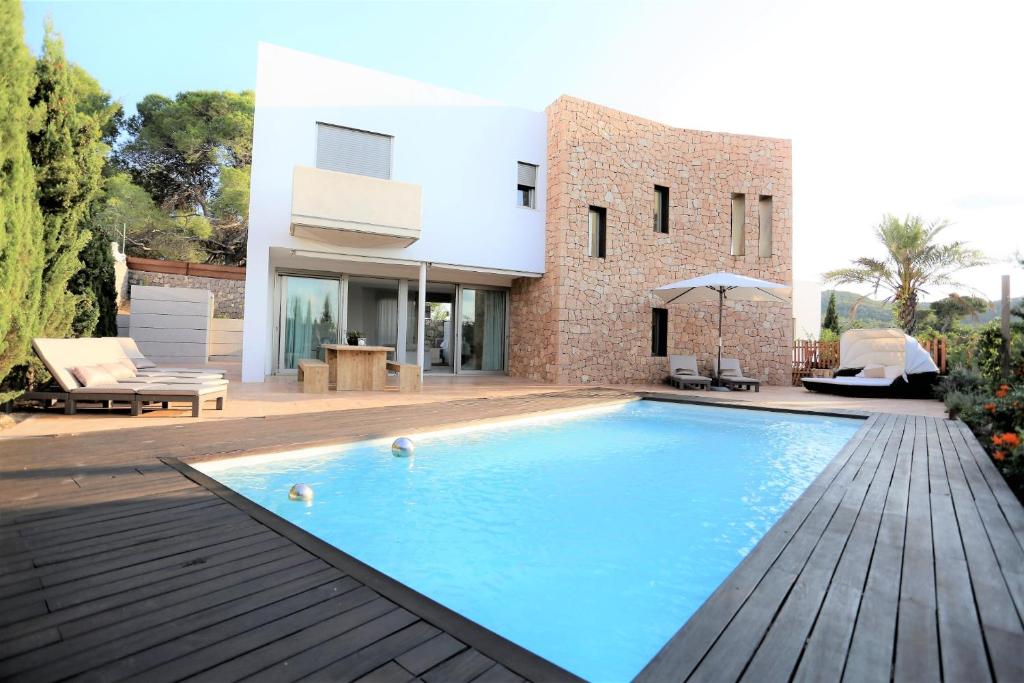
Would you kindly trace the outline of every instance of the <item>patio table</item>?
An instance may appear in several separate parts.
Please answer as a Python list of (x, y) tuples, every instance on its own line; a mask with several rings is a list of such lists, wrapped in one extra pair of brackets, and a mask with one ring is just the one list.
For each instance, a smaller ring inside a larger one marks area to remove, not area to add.
[(322, 344), (328, 366), (328, 383), (335, 391), (350, 390), (384, 390), (386, 382), (386, 359), (388, 353), (394, 351), (393, 347), (375, 346), (363, 346), (340, 344)]

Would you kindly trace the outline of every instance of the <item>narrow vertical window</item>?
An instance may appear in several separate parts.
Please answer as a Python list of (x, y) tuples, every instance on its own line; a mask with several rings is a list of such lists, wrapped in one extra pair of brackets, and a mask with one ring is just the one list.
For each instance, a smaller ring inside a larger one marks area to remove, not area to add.
[(654, 191), (654, 231), (658, 233), (667, 234), (669, 231), (668, 227), (669, 223), (669, 188), (655, 185)]
[(730, 253), (734, 256), (741, 256), (745, 255), (745, 243), (744, 239), (745, 227), (745, 194), (733, 194), (731, 204), (731, 248)]
[(773, 197), (761, 195), (759, 199), (759, 257), (771, 257), (773, 246), (772, 215), (773, 213)]
[(588, 257), (605, 258), (606, 252), (606, 209), (602, 207), (597, 207), (591, 206), (589, 212)]
[(537, 165), (522, 162), (518, 162), (518, 169), (517, 202), (520, 207), (535, 208), (535, 198), (537, 171)]
[(664, 308), (654, 308), (652, 311), (652, 356), (659, 357), (665, 357), (667, 353), (668, 327), (668, 311)]

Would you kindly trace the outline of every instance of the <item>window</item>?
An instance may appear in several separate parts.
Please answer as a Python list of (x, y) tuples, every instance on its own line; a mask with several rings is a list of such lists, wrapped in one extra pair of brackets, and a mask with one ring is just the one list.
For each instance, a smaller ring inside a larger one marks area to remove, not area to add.
[(598, 207), (590, 206), (589, 212), (588, 256), (600, 258), (605, 258), (606, 252), (606, 209), (602, 207)]
[(668, 311), (664, 308), (654, 308), (652, 311), (652, 356), (659, 357), (665, 357), (667, 353), (668, 327)]
[(741, 256), (745, 255), (745, 243), (744, 239), (745, 227), (745, 195), (741, 194), (733, 194), (731, 205), (731, 248), (730, 253), (734, 256)]
[(391, 179), (392, 149), (393, 138), (391, 136), (323, 123), (317, 123), (316, 164), (317, 168), (385, 179)]
[(655, 185), (654, 191), (654, 231), (658, 233), (667, 234), (669, 231), (668, 227), (669, 223), (669, 188)]
[(523, 162), (518, 162), (518, 184), (517, 189), (518, 205), (522, 207), (535, 208), (535, 196), (537, 172), (538, 166), (536, 165)]
[(759, 199), (759, 257), (771, 257), (773, 246), (772, 218), (773, 210), (773, 197), (761, 195)]

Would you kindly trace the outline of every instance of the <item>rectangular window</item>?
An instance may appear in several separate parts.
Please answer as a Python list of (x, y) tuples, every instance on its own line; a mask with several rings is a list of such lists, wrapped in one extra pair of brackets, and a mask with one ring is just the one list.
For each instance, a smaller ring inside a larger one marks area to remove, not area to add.
[(733, 194), (731, 202), (731, 246), (730, 253), (734, 256), (745, 256), (745, 194)]
[(772, 217), (773, 209), (773, 197), (761, 195), (759, 199), (759, 257), (771, 257), (773, 246)]
[(667, 353), (668, 327), (668, 313), (667, 309), (661, 308), (654, 308), (652, 311), (652, 356), (659, 357), (665, 357)]
[(522, 162), (518, 162), (518, 183), (517, 187), (518, 205), (522, 207), (535, 208), (535, 197), (537, 173), (537, 165)]
[(391, 179), (392, 153), (393, 137), (346, 127), (317, 122), (316, 167), (322, 169), (386, 179)]
[(654, 218), (654, 231), (658, 233), (667, 234), (669, 231), (669, 188), (655, 185), (655, 189)]
[(606, 209), (602, 207), (598, 207), (590, 206), (589, 212), (588, 256), (600, 258), (605, 258), (606, 252)]

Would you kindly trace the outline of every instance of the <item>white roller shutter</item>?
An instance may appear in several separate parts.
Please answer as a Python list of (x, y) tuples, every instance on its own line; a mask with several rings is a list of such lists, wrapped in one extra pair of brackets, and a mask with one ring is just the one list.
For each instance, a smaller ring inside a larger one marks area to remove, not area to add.
[(518, 184), (532, 188), (536, 188), (537, 166), (529, 163), (519, 162), (518, 165)]
[(317, 123), (317, 141), (316, 164), (318, 168), (385, 179), (391, 179), (392, 144), (393, 140), (391, 136), (328, 124)]

